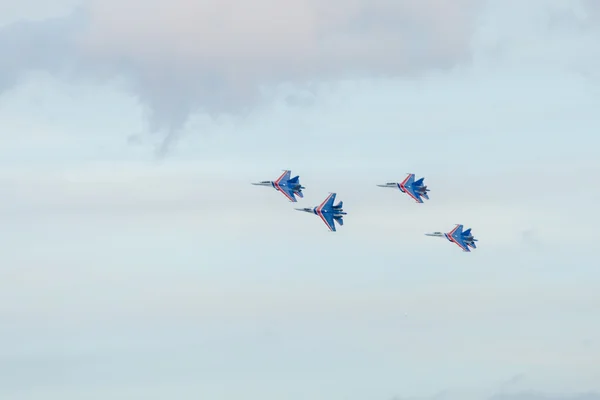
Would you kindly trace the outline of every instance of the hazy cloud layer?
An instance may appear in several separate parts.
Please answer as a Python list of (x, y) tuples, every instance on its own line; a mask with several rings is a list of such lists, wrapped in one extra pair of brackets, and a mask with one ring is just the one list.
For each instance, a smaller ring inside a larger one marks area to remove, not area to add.
[[(314, 0), (289, 1), (261, 0), (251, 3), (241, 0), (175, 0), (171, 2), (131, 0), (86, 0), (79, 9), (67, 16), (18, 22), (0, 28), (0, 91), (11, 87), (29, 70), (42, 69), (67, 79), (84, 78), (93, 80), (123, 78), (127, 89), (136, 94), (147, 108), (150, 130), (171, 133), (183, 127), (191, 114), (197, 110), (215, 114), (225, 112), (239, 113), (255, 105), (263, 87), (287, 82), (298, 85), (353, 76), (408, 76), (431, 69), (448, 68), (469, 60), (474, 48), (474, 33), (479, 32), (478, 51), (493, 58), (513, 47), (522, 52), (521, 59), (543, 56), (533, 39), (552, 29), (563, 34), (579, 29), (597, 26), (598, 7), (595, 2), (515, 2), (489, 3), (483, 0), (352, 0), (323, 2)], [(578, 67), (593, 74), (594, 66)], [(575, 47), (588, 46), (588, 40)]]
[(182, 127), (192, 111), (199, 109), (212, 113), (240, 111), (253, 104), (259, 94), (261, 86), (286, 82), (303, 83), (323, 79), (337, 79), (347, 75), (396, 75), (415, 72), (429, 67), (448, 68), (468, 56), (470, 35), (481, 0), (458, 0), (450, 3), (439, 0), (349, 0), (324, 2), (313, 0), (289, 1), (261, 0), (252, 3), (242, 0), (219, 1), (209, 0), (141, 1), (91, 0), (70, 16), (35, 22), (19, 22), (0, 29), (1, 75), (0, 90), (14, 84), (24, 71), (35, 69), (45, 69), (64, 76), (93, 78), (127, 76), (130, 87), (149, 108), (151, 129), (169, 131)]
[(541, 392), (531, 391), (522, 391), (510, 393), (500, 393), (489, 396), (482, 395), (481, 393), (468, 393), (457, 391), (447, 390), (430, 397), (412, 398), (408, 398), (397, 396), (390, 400), (477, 400), (481, 400), (485, 399), (490, 400), (600, 400), (600, 394), (593, 392), (576, 393), (557, 395), (549, 395)]
[[(598, 72), (598, 17), (588, 12), (596, 4), (562, 0), (494, 1), (481, 18), (474, 17), (481, 2), (462, 3), (434, 14), (419, 6), (404, 13), (398, 3), (334, 2), (340, 9), (299, 2), (280, 12), (273, 3), (266, 21), (251, 9), (238, 13), (254, 23), (222, 22), (226, 13), (212, 3), (213, 15), (194, 23), (200, 3), (114, 3), (88, 3), (71, 17), (43, 19), (0, 27), (2, 89), (19, 86), (0, 98), (1, 143), (0, 170), (1, 219), (0, 286), (0, 398), (13, 400), (182, 399), (391, 400), (395, 394), (405, 400), (596, 400), (595, 395), (569, 396), (599, 389), (598, 269), (594, 261), (600, 187), (593, 180), (599, 173), (598, 81), (588, 78)], [(286, 94), (245, 118), (195, 116), (185, 130), (204, 134), (187, 136), (170, 162), (149, 166), (142, 147), (124, 146), (123, 137), (141, 131), (142, 109), (130, 92), (157, 110), (154, 127), (176, 128), (197, 105), (216, 112), (252, 106), (260, 86), (290, 80), (292, 85), (356, 73), (405, 74), (454, 64), (473, 55), (471, 67), (429, 74), (426, 79), (363, 79), (313, 85), (310, 108), (288, 107), (307, 102), (297, 97), (286, 105)], [(316, 217), (301, 213), (271, 188), (252, 187), (250, 181), (275, 178), (281, 168), (291, 168), (308, 188), (298, 206), (318, 205), (329, 191), (335, 191), (349, 213), (345, 225), (333, 235)], [(432, 200), (419, 205), (398, 191), (376, 188), (377, 183), (400, 180), (407, 171), (426, 177)], [(449, 242), (425, 237), (423, 232), (448, 229), (460, 221), (480, 239), (479, 249), (466, 255)], [(256, 29), (282, 14), (290, 19), (277, 37)], [(367, 10), (378, 26), (362, 32), (354, 21)], [(229, 37), (215, 35), (220, 25), (239, 29)], [(413, 39), (432, 34), (426, 46)], [(386, 26), (385, 16), (402, 21)], [(534, 389), (557, 397), (522, 392)], [(24, 70), (45, 70), (25, 77)]]
[(521, 392), (523, 393), (499, 394), (494, 396), (489, 400), (600, 400), (600, 394), (594, 392), (565, 395), (548, 395), (543, 393), (535, 392)]

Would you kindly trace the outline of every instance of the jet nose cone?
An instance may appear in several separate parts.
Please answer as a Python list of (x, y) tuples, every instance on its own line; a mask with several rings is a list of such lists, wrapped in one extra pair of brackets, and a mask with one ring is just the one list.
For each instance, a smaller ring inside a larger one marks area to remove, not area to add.
[(295, 208), (295, 210), (299, 211), (308, 212), (310, 213), (314, 211), (313, 210), (312, 208)]

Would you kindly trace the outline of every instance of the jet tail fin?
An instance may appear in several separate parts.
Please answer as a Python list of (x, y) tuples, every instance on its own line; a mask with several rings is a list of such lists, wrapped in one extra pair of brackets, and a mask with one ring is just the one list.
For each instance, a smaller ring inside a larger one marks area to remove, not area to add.
[(422, 186), (424, 181), (424, 177), (414, 182), (415, 187), (416, 186)]
[(334, 220), (341, 226), (343, 226), (343, 218), (341, 216), (337, 216), (333, 218), (335, 219)]
[(288, 182), (295, 184), (299, 183), (299, 176), (300, 175), (296, 176), (290, 179), (289, 180)]
[(336, 205), (332, 207), (335, 209), (341, 209), (343, 206), (343, 201), (339, 201), (340, 202)]

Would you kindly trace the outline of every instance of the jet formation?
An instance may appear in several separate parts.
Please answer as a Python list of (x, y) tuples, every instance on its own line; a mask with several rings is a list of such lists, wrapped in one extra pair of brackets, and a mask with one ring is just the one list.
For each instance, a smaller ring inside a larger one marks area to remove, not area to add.
[[(343, 211), (343, 202), (339, 201), (335, 206), (336, 193), (330, 193), (327, 197), (320, 205), (315, 207), (295, 208), (296, 210), (314, 214), (320, 217), (330, 231), (336, 232), (336, 222), (339, 226), (343, 226), (343, 217), (348, 214)], [(274, 181), (263, 181), (251, 184), (261, 186), (269, 186), (281, 193), (291, 202), (297, 202), (296, 196), (303, 198), (304, 196), (302, 190), (306, 188), (300, 184), (299, 176), (291, 177), (291, 170), (284, 170), (282, 175)], [(415, 173), (408, 173), (406, 178), (400, 182), (391, 182), (377, 185), (378, 187), (391, 188), (397, 188), (403, 193), (407, 195), (418, 203), (424, 203), (423, 199), (429, 200), (428, 192), (430, 191), (424, 183), (424, 177), (415, 181)], [(459, 247), (465, 252), (470, 252), (470, 249), (476, 249), (475, 241), (478, 241), (471, 232), (471, 228), (463, 231), (464, 226), (461, 224), (457, 224), (452, 230), (446, 233), (439, 232), (425, 233), (426, 236), (445, 238)]]

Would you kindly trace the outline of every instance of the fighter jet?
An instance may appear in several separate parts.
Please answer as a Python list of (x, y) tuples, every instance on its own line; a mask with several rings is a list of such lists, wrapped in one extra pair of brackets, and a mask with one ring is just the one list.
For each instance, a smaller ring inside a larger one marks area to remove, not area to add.
[(410, 173), (403, 181), (399, 183), (392, 182), (377, 186), (381, 187), (392, 188), (399, 188), (400, 191), (407, 194), (411, 197), (418, 203), (423, 203), (423, 198), (430, 200), (427, 192), (431, 191), (423, 184), (424, 178), (422, 178), (416, 181), (414, 179), (416, 174)]
[(470, 228), (463, 232), (463, 225), (457, 224), (453, 230), (447, 233), (436, 232), (424, 234), (427, 236), (440, 237), (444, 237), (457, 245), (465, 252), (470, 252), (469, 247), (476, 249), (475, 241), (479, 241), (471, 234), (471, 228)]
[(289, 170), (284, 170), (284, 173), (275, 181), (264, 181), (256, 183), (252, 183), (253, 185), (266, 186), (270, 186), (274, 188), (288, 198), (292, 202), (297, 202), (295, 195), (299, 196), (300, 198), (304, 198), (302, 190), (306, 188), (302, 186), (299, 181), (299, 176), (294, 176), (296, 177), (290, 179), (291, 171)]
[(343, 216), (348, 214), (342, 210), (343, 203), (341, 200), (335, 207), (333, 204), (335, 200), (336, 193), (330, 193), (328, 197), (318, 206), (313, 208), (296, 208), (296, 210), (301, 211), (312, 213), (318, 215), (322, 220), (326, 224), (330, 231), (335, 232), (336, 228), (334, 222), (335, 220), (341, 227), (343, 224)]

